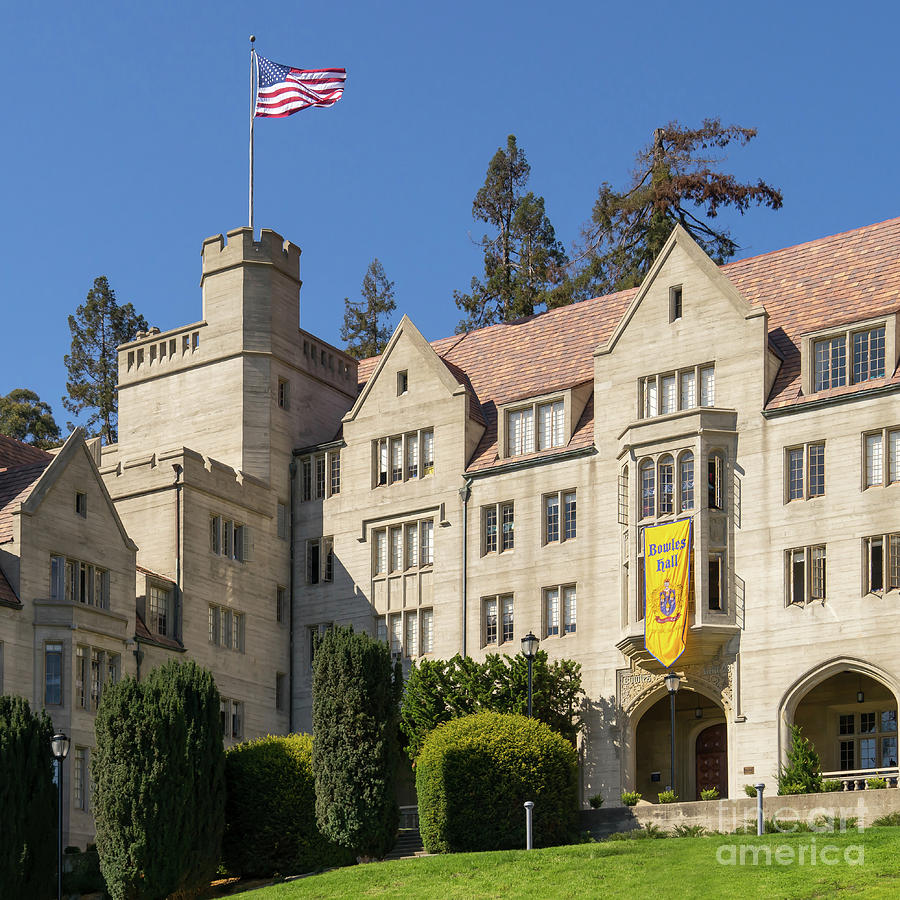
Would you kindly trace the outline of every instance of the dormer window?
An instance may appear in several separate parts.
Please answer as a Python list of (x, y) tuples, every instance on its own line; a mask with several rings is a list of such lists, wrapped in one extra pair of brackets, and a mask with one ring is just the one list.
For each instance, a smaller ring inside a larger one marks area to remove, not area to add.
[(408, 372), (404, 370), (397, 373), (397, 395), (400, 396), (405, 395), (408, 391)]
[(87, 494), (80, 492), (76, 492), (75, 499), (75, 508), (76, 514), (83, 518), (86, 518), (87, 512)]
[(817, 392), (850, 384), (857, 384), (884, 377), (886, 366), (886, 325), (878, 322), (874, 327), (858, 330), (848, 330), (840, 334), (827, 336), (813, 341), (813, 390)]
[(640, 386), (641, 392), (641, 418), (649, 418), (692, 409), (698, 406), (711, 407), (715, 405), (715, 365), (704, 365), (667, 373), (662, 373), (642, 378)]
[[(566, 444), (565, 437), (564, 401), (559, 399), (549, 402), (532, 404), (524, 408), (509, 411), (507, 415), (507, 456), (511, 457), (562, 446)], [(537, 420), (537, 429), (535, 434), (535, 420)]]
[(670, 323), (682, 318), (682, 301), (683, 295), (681, 286), (670, 287), (669, 296), (669, 309), (670, 313), (669, 318)]

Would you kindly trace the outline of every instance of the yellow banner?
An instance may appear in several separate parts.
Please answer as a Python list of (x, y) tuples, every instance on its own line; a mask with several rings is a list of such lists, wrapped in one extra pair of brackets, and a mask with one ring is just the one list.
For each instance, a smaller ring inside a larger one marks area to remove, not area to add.
[(690, 589), (692, 542), (692, 520), (687, 519), (656, 526), (644, 527), (645, 630), (645, 647), (657, 660), (669, 668), (684, 652)]

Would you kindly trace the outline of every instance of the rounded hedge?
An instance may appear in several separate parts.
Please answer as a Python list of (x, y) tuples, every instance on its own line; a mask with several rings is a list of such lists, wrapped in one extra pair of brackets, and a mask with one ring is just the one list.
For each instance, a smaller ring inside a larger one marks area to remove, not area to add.
[(416, 763), (416, 776), (420, 829), (426, 851), (445, 852), (523, 848), (525, 844), (525, 800), (534, 801), (533, 839), (535, 847), (568, 843), (577, 834), (577, 758), (575, 749), (567, 740), (537, 720), (518, 715), (483, 712), (447, 722), (428, 734)]
[(327, 867), (346, 865), (356, 861), (351, 852), (332, 844), (323, 837), (316, 826), (314, 782), (311, 763), (312, 751), (312, 735), (293, 734), (286, 736), (269, 736), (234, 746), (227, 751), (225, 769), (227, 792), (225, 813), (226, 827), (223, 842), (223, 862), (231, 874), (246, 876), (268, 876), (276, 874), (299, 874)]

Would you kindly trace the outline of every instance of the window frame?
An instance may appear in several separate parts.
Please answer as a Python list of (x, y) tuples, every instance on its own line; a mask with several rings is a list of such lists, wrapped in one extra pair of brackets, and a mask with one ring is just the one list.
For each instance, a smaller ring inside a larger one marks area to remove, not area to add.
[[(434, 516), (428, 516), (385, 524), (372, 529), (370, 538), (371, 550), (371, 576), (373, 580), (380, 580), (392, 577), (396, 578), (403, 574), (432, 569), (434, 564)], [(412, 545), (409, 535), (415, 532), (415, 561), (413, 562), (411, 553)], [(394, 535), (399, 535), (399, 541), (394, 544)]]
[[(577, 582), (568, 582), (541, 587), (542, 614), (542, 632), (544, 639), (552, 637), (563, 638), (569, 634), (577, 634)], [(567, 594), (571, 590), (573, 603), (570, 608), (567, 602)], [(555, 626), (554, 622), (552, 599), (555, 594)]]
[[(372, 489), (390, 486), (431, 477), (434, 473), (434, 426), (381, 437), (372, 441)], [(399, 448), (399, 466), (395, 464), (394, 447)]]
[[(699, 408), (715, 408), (715, 360), (681, 368), (668, 370), (650, 375), (639, 377), (638, 382), (638, 418), (642, 420), (689, 411)], [(663, 379), (674, 378), (674, 409), (663, 411)], [(702, 403), (706, 387), (703, 374), (712, 371), (712, 403)], [(686, 397), (686, 378), (690, 378), (690, 398)]]
[[(861, 539), (862, 551), (862, 580), (861, 591), (863, 596), (870, 594), (881, 596), (891, 592), (900, 590), (900, 532), (889, 532), (885, 533), (867, 536)], [(881, 569), (880, 586), (873, 586), (873, 548), (876, 541), (880, 542), (880, 563)]]
[[(789, 548), (784, 551), (785, 585), (785, 607), (806, 607), (815, 601), (824, 604), (827, 600), (827, 543), (819, 543), (800, 547)], [(803, 562), (803, 597), (796, 597), (795, 564), (798, 554), (800, 554)], [(821, 586), (817, 587), (817, 577), (815, 569), (819, 558), (821, 562)]]
[[(503, 459), (510, 459), (562, 448), (568, 445), (573, 427), (571, 420), (571, 399), (566, 391), (515, 402), (503, 407), (501, 411), (502, 416), (503, 434), (498, 436), (498, 448)], [(549, 411), (549, 442), (544, 446), (542, 422), (542, 413)], [(520, 415), (523, 429), (516, 438), (513, 447), (513, 430), (510, 419)]]
[[(515, 551), (515, 506), (514, 501), (510, 500), (484, 505), (481, 509), (481, 557), (491, 554), (498, 555)], [(493, 516), (493, 535), (489, 530), (488, 520)], [(504, 526), (511, 525), (508, 529)]]
[[(825, 463), (826, 457), (826, 439), (820, 439), (791, 445), (784, 448), (784, 496), (783, 503), (787, 505), (793, 502), (813, 500), (826, 496), (826, 488), (827, 468)], [(822, 489), (820, 493), (812, 493), (813, 450), (817, 452), (821, 449), (821, 479)], [(800, 465), (799, 482), (799, 492), (795, 497), (793, 459), (799, 454)]]
[[(576, 487), (572, 487), (543, 494), (541, 500), (542, 546), (555, 545), (560, 545), (577, 539), (577, 491)], [(556, 504), (555, 536), (551, 537), (551, 529), (550, 506), (552, 502)], [(572, 532), (569, 535), (569, 497), (573, 497)]]
[[(515, 639), (515, 592), (503, 592), (505, 593), (482, 596), (480, 605), (481, 613), (481, 627), (482, 647), (502, 646), (514, 643)], [(512, 636), (507, 638), (506, 615), (507, 607), (510, 611), (509, 630)], [(493, 613), (489, 613), (489, 609), (493, 609)]]
[[(865, 491), (874, 488), (885, 488), (900, 483), (900, 425), (895, 425), (873, 430), (864, 431), (861, 435), (861, 490)], [(880, 477), (877, 481), (870, 479), (869, 467), (868, 443), (870, 438), (880, 438)], [(896, 440), (897, 452), (893, 453), (892, 440)]]

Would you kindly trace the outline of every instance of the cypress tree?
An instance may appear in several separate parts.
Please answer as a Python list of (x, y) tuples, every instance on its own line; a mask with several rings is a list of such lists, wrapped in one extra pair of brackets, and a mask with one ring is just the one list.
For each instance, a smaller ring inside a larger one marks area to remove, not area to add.
[(95, 723), (97, 746), (90, 761), (94, 787), (93, 806), (101, 868), (113, 900), (128, 898), (192, 897), (207, 889), (218, 865), (224, 820), (224, 752), (219, 711), (219, 696), (210, 672), (191, 661), (182, 664), (172, 661), (152, 671), (143, 683), (129, 677), (105, 689)]
[(397, 732), (399, 699), (402, 688), (402, 673), (399, 663), (393, 666), (387, 645), (349, 627), (328, 630), (316, 649), (313, 682), (313, 768), (315, 783), (317, 824), (322, 834), (335, 843), (351, 849), (361, 858), (382, 858), (392, 847), (396, 838), (399, 815), (395, 793), (395, 781), (398, 758)]
[(787, 756), (787, 765), (781, 768), (778, 780), (780, 794), (816, 793), (822, 790), (821, 766), (819, 757), (809, 739), (804, 737), (800, 726), (790, 725), (791, 743)]
[(50, 742), (53, 732), (52, 724), (45, 712), (33, 713), (24, 697), (0, 696), (0, 809), (2, 813), (2, 837), (0, 841), (0, 897), (47, 897), (55, 894), (56, 872), (57, 789), (53, 782), (53, 760)]

